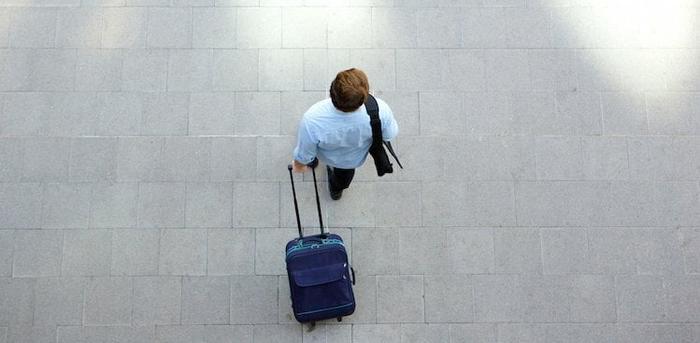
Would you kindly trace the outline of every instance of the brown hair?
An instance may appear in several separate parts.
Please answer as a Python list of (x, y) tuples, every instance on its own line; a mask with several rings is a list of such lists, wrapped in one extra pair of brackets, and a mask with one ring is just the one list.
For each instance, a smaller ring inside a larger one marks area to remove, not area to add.
[(369, 83), (366, 74), (360, 69), (352, 68), (338, 73), (332, 82), (330, 88), (330, 96), (334, 106), (341, 111), (346, 112), (352, 112), (361, 106), (365, 101), (369, 93)]

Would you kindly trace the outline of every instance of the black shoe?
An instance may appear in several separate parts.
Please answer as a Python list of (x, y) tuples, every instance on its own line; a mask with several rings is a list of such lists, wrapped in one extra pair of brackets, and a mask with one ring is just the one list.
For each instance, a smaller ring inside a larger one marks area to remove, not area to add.
[(342, 196), (343, 191), (341, 190), (336, 192), (332, 191), (330, 193), (331, 199), (334, 200), (340, 200)]
[(333, 172), (331, 167), (327, 166), (326, 167), (327, 170), (328, 184), (330, 196), (332, 200), (337, 200), (341, 199), (343, 191), (343, 190), (336, 191), (332, 190), (331, 185), (330, 179), (331, 179)]

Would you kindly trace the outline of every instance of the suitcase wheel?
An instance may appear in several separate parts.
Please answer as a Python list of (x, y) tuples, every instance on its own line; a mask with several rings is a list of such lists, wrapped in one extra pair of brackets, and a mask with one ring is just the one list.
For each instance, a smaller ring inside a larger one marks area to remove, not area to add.
[(342, 317), (337, 317), (337, 322), (341, 322), (342, 321)]

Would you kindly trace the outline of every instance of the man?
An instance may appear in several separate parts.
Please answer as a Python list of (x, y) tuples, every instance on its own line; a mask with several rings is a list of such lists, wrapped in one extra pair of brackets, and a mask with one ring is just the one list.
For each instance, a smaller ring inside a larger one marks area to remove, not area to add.
[[(295, 172), (304, 172), (318, 158), (327, 165), (329, 191), (332, 200), (339, 200), (344, 189), (348, 188), (354, 176), (355, 168), (360, 167), (366, 160), (372, 141), (372, 133), (368, 114), (363, 105), (369, 94), (369, 84), (366, 74), (361, 70), (354, 68), (338, 72), (330, 87), (330, 98), (318, 102), (309, 108), (299, 124), (297, 145), (293, 154), (293, 167)], [(398, 133), (398, 126), (388, 105), (377, 98), (383, 138), (386, 142), (394, 139)]]

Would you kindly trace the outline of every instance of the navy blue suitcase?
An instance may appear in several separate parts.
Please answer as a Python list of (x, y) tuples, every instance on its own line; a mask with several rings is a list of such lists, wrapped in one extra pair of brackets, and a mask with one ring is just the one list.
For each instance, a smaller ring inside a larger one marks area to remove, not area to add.
[(351, 315), (356, 308), (353, 290), (355, 275), (349, 264), (347, 253), (342, 238), (338, 235), (324, 232), (323, 224), (316, 180), (315, 169), (312, 169), (321, 234), (304, 237), (299, 217), (298, 207), (291, 164), (288, 168), (291, 180), (299, 237), (288, 242), (285, 249), (287, 270), (293, 311), (296, 320), (302, 323), (313, 323), (320, 320), (336, 318), (340, 322), (344, 316)]

